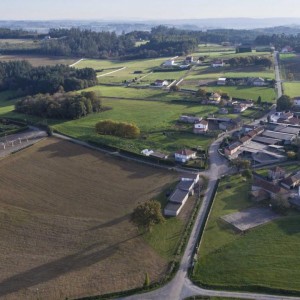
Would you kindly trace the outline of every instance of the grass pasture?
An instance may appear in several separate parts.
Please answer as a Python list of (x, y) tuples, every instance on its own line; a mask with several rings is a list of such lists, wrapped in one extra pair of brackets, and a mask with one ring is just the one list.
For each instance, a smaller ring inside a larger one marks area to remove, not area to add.
[(225, 180), (221, 181), (213, 207), (205, 229), (199, 253), (199, 258), (194, 271), (193, 279), (200, 284), (211, 287), (223, 289), (258, 291), (282, 290), (300, 292), (300, 278), (299, 263), (300, 255), (298, 249), (300, 245), (300, 213), (292, 212), (288, 215), (268, 224), (251, 230), (244, 234), (239, 234), (233, 231), (230, 226), (222, 222), (219, 217), (242, 210), (253, 205), (248, 198), (249, 190), (250, 186), (248, 182), (244, 182), (240, 176), (233, 176), (229, 181)]
[(262, 101), (273, 103), (274, 102), (276, 97), (275, 92), (273, 88), (263, 87), (258, 87), (236, 86), (210, 86), (208, 87), (203, 87), (206, 91), (210, 92), (215, 91), (220, 91), (228, 93), (230, 96), (238, 98), (247, 99), (257, 100), (260, 95), (262, 99)]
[(288, 78), (288, 74), (291, 73), (293, 74), (293, 80), (300, 81), (300, 55), (292, 54), (280, 54), (280, 64), (281, 72), (283, 79), (287, 80)]
[[(98, 78), (100, 83), (114, 83), (120, 84), (125, 80), (129, 81), (136, 78), (139, 79), (146, 75), (150, 75), (144, 78), (148, 84), (157, 79), (163, 79), (172, 78), (176, 79), (180, 77), (185, 72), (169, 72), (166, 74), (154, 73), (158, 75), (150, 74), (153, 68), (161, 65), (168, 58), (160, 58), (156, 59), (144, 59), (128, 61), (110, 60), (84, 60), (75, 66), (78, 68), (90, 67), (93, 68), (97, 71), (104, 70), (97, 75), (105, 74), (122, 68), (126, 68), (120, 71)], [(135, 74), (134, 71), (141, 71), (141, 74)], [(174, 73), (181, 73), (179, 74), (172, 74)]]
[[(181, 114), (187, 114), (185, 113), (195, 114), (199, 116), (206, 116), (210, 113), (214, 113), (219, 109), (213, 106), (206, 106), (194, 104), (177, 104), (166, 102), (123, 100), (112, 100), (104, 99), (103, 104), (113, 109), (98, 114), (94, 114), (78, 120), (74, 120), (56, 124), (54, 128), (63, 133), (80, 139), (97, 141), (124, 149), (139, 153), (142, 149), (149, 148), (159, 149), (162, 151), (172, 152), (184, 147), (194, 147), (198, 145), (206, 147), (210, 143), (211, 139), (192, 134), (192, 126), (187, 127), (185, 132), (179, 132), (176, 123)], [(125, 139), (112, 136), (104, 136), (96, 134), (94, 127), (98, 120), (109, 119), (134, 123), (141, 129), (143, 135), (146, 139), (143, 138), (132, 140)], [(174, 131), (167, 134), (163, 134), (164, 131)]]
[(300, 93), (300, 81), (294, 81), (292, 82), (284, 82), (283, 85), (284, 94), (285, 94), (291, 97), (299, 97)]
[(152, 281), (160, 279), (167, 268), (167, 264), (173, 256), (186, 220), (181, 218), (167, 220), (162, 228), (154, 228), (160, 237), (159, 242), (149, 233), (145, 239), (129, 221), (129, 215), (138, 202), (153, 198), (159, 199), (158, 195), (177, 180), (177, 174), (123, 161), (118, 161), (100, 153), (60, 140), (50, 138), (39, 143), (34, 146), (0, 161), (1, 180), (0, 185), (2, 192), (0, 203), (1, 265), (0, 279), (1, 283), (0, 297), (10, 300), (15, 299), (56, 299), (75, 298), (133, 288), (143, 284), (145, 272), (148, 272)]

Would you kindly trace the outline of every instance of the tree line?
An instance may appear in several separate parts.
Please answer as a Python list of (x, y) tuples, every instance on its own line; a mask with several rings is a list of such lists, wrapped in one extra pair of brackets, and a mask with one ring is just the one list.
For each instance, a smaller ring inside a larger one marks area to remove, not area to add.
[(32, 95), (40, 93), (48, 93), (52, 94), (62, 89), (67, 92), (69, 91), (78, 90), (93, 86), (97, 84), (96, 72), (92, 68), (76, 69), (65, 65), (47, 66), (34, 67), (26, 61), (11, 61), (9, 62), (0, 62), (0, 91), (9, 90), (20, 90), (27, 95)]
[(92, 113), (100, 112), (102, 108), (101, 101), (100, 97), (94, 92), (71, 93), (59, 92), (52, 95), (48, 94), (38, 94), (34, 96), (28, 96), (21, 99), (16, 102), (15, 106), (15, 110), (20, 113), (37, 116), (45, 118), (64, 119), (77, 119), (85, 116)]
[(296, 52), (300, 52), (300, 35), (299, 33), (297, 34), (275, 34), (269, 35), (263, 34), (265, 35), (260, 35), (255, 39), (255, 43), (258, 45), (273, 45), (276, 49), (280, 50), (286, 46), (289, 46), (293, 48)]
[(273, 60), (267, 57), (253, 56), (247, 56), (245, 57), (235, 57), (228, 60), (227, 63), (231, 65), (229, 66), (236, 67), (244, 67), (253, 65), (260, 66), (267, 68), (271, 68), (273, 64)]

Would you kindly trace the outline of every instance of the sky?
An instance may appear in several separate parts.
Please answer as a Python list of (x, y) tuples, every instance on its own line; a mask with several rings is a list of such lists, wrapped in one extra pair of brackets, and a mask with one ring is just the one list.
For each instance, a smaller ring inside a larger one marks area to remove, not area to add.
[(264, 18), (283, 17), (293, 17), (300, 18), (300, 0), (0, 0), (0, 20), (47, 20), (70, 19), (85, 20), (89, 19), (100, 20), (151, 20), (170, 19), (174, 20), (179, 19), (227, 18), (238, 17)]

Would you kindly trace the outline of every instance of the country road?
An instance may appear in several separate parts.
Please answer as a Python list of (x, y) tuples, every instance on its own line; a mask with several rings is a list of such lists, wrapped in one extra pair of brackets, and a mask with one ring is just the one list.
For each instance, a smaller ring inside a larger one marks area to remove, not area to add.
[(292, 297), (243, 292), (236, 292), (212, 290), (204, 289), (193, 284), (188, 277), (188, 270), (191, 264), (194, 254), (194, 250), (197, 245), (199, 235), (202, 224), (205, 222), (205, 216), (211, 201), (213, 201), (212, 196), (218, 178), (228, 173), (229, 169), (227, 160), (218, 153), (220, 143), (224, 136), (212, 143), (209, 150), (210, 160), (210, 169), (202, 174), (210, 178), (208, 185), (207, 190), (197, 217), (191, 234), (177, 273), (173, 279), (167, 284), (161, 288), (147, 293), (129, 296), (119, 299), (134, 300), (179, 300), (194, 296), (205, 296), (226, 297), (243, 299), (274, 300), (300, 299), (300, 297)]
[(280, 72), (279, 58), (279, 54), (278, 51), (275, 51), (274, 54), (274, 60), (275, 76), (276, 84), (277, 94), (277, 98), (279, 98), (281, 97), (283, 93), (282, 88), (282, 82)]

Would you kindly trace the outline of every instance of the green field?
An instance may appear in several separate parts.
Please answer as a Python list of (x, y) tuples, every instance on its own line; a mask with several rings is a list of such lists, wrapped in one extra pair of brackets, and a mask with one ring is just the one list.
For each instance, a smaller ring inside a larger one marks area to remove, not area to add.
[[(300, 69), (299, 71), (300, 63), (300, 56), (295, 54), (281, 54), (280, 57), (280, 66), (281, 72), (283, 79), (288, 80), (292, 80), (299, 81), (300, 79)], [(292, 74), (293, 78), (294, 79), (290, 79), (289, 77), (289, 74)]]
[[(251, 230), (245, 234), (237, 234), (227, 225), (221, 222), (219, 218), (227, 214), (239, 211), (253, 205), (248, 198), (250, 184), (246, 182), (239, 176), (231, 177), (230, 182), (225, 180), (221, 181), (213, 207), (205, 229), (199, 253), (199, 258), (194, 270), (193, 279), (202, 285), (224, 289), (242, 290), (255, 291), (267, 289), (280, 289), (300, 292), (300, 273), (299, 266), (300, 252), (298, 251), (300, 244), (300, 213), (292, 212), (287, 216), (279, 219), (266, 225)], [(225, 188), (229, 184), (231, 188)]]
[(127, 87), (116, 87), (100, 85), (85, 90), (90, 91), (95, 91), (100, 93), (104, 97), (117, 97), (132, 99), (156, 100), (161, 101), (181, 100), (188, 99), (196, 99), (193, 96), (180, 93), (171, 93), (167, 91), (163, 90), (159, 88), (155, 89), (156, 88), (150, 89), (142, 89)]
[[(113, 109), (98, 114), (94, 114), (81, 119), (63, 122), (54, 125), (54, 128), (63, 133), (84, 140), (91, 140), (96, 142), (100, 142), (117, 147), (139, 153), (142, 149), (149, 148), (159, 149), (163, 151), (172, 152), (184, 147), (194, 147), (199, 146), (206, 147), (210, 144), (211, 139), (192, 134), (192, 129), (191, 125), (183, 128), (178, 128), (176, 122), (181, 114), (192, 113), (201, 116), (206, 116), (210, 113), (215, 113), (218, 108), (211, 106), (189, 105), (147, 101), (121, 100), (112, 100), (104, 99), (103, 104)], [(124, 139), (112, 136), (101, 136), (96, 134), (94, 127), (96, 122), (104, 119), (109, 119), (127, 122), (132, 122), (138, 125), (145, 137), (140, 139), (132, 140)], [(172, 132), (165, 134), (162, 132), (167, 130)]]
[(257, 99), (260, 95), (262, 99), (262, 101), (269, 102), (274, 102), (276, 96), (275, 93), (274, 89), (266, 87), (255, 87), (235, 86), (214, 86), (210, 87), (202, 87), (209, 92), (216, 91), (220, 91), (228, 93), (231, 97), (233, 97), (247, 99), (257, 100)]
[(300, 96), (300, 84), (299, 80), (298, 82), (293, 81), (295, 82), (284, 82), (283, 84), (284, 94), (285, 94), (291, 97), (296, 97)]

